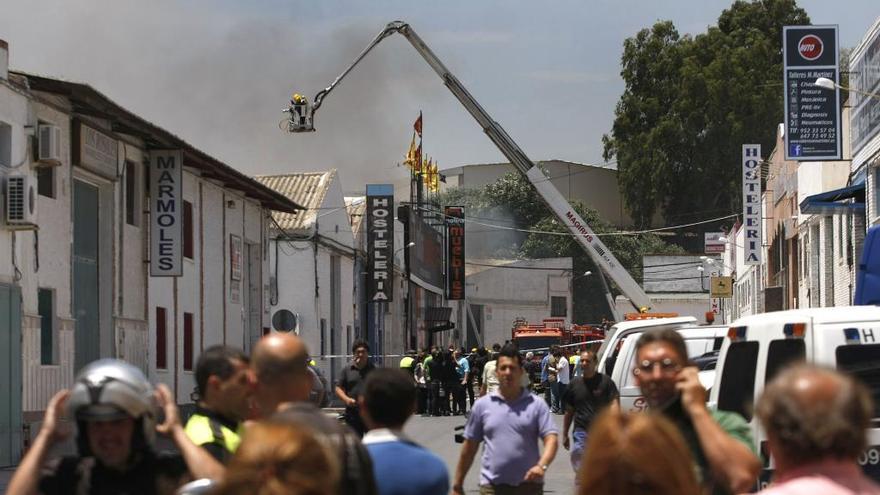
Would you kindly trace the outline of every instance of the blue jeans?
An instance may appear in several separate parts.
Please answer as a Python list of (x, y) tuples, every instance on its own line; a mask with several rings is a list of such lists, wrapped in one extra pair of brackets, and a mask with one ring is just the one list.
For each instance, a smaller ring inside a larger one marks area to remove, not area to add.
[(587, 436), (587, 431), (577, 429), (572, 432), (572, 440), (570, 454), (571, 465), (576, 474), (578, 473), (584, 453)]
[(550, 407), (552, 412), (557, 413), (561, 411), (561, 405), (560, 384), (557, 380), (550, 383), (551, 401)]

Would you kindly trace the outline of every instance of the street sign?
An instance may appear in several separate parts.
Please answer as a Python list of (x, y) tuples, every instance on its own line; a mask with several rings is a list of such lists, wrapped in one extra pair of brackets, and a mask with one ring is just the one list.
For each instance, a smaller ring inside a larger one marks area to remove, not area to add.
[(719, 240), (725, 236), (725, 232), (706, 232), (704, 235), (704, 252), (707, 254), (716, 254), (725, 252), (725, 246), (726, 242)]
[(733, 286), (732, 277), (728, 276), (712, 276), (710, 279), (710, 296), (713, 298), (730, 298), (733, 294), (732, 290)]
[(838, 33), (836, 25), (819, 26), (785, 26), (783, 37), (784, 66), (785, 160), (810, 161), (838, 160), (842, 157), (839, 91), (822, 88), (815, 85), (816, 80), (821, 77), (839, 84)]

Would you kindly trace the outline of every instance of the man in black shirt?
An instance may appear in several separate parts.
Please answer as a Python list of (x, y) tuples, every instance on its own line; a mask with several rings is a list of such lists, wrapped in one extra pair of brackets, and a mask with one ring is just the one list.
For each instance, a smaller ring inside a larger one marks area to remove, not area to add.
[(362, 395), (366, 376), (374, 369), (374, 365), (369, 361), (369, 346), (364, 340), (358, 340), (351, 346), (354, 357), (352, 362), (341, 370), (340, 377), (335, 388), (337, 397), (345, 404), (345, 421), (361, 438), (367, 430), (360, 416), (357, 399)]
[[(586, 443), (587, 433), (593, 420), (606, 407), (619, 407), (619, 395), (617, 387), (609, 377), (596, 371), (597, 364), (595, 354), (590, 351), (582, 351), (580, 355), (581, 376), (572, 380), (561, 400), (565, 409), (563, 432), (563, 447), (571, 452), (571, 464), (575, 472), (578, 472)], [(572, 436), (574, 440), (574, 445), (570, 445), (569, 432), (573, 419), (574, 429)]]

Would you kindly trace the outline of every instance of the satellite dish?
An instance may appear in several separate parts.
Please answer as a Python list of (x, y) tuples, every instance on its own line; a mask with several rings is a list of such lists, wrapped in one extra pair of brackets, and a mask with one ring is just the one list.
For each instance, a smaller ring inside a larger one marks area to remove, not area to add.
[(289, 310), (286, 309), (282, 309), (275, 312), (272, 318), (272, 325), (275, 330), (281, 332), (290, 332), (297, 328), (297, 318), (295, 314)]

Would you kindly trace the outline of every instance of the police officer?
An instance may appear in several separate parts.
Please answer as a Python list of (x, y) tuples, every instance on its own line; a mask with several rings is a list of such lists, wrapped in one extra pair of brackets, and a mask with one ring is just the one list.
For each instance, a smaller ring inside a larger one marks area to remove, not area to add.
[(188, 421), (185, 428), (186, 434), (196, 445), (200, 445), (219, 461), (225, 463), (236, 450), (240, 442), (239, 428), (242, 421), (247, 418), (252, 387), (247, 356), (241, 351), (232, 347), (218, 345), (206, 349), (198, 359), (195, 374), (198, 399), (195, 412)]
[[(204, 450), (193, 444), (185, 434), (176, 406), (167, 387), (160, 384), (155, 391), (141, 371), (128, 363), (111, 359), (103, 359), (86, 366), (77, 377), (72, 391), (61, 390), (49, 401), (39, 434), (10, 481), (7, 493), (13, 495), (40, 493), (47, 495), (59, 493), (96, 494), (123, 493), (133, 495), (167, 493), (186, 482), (189, 477), (222, 479), (224, 468)], [(59, 421), (66, 404), (69, 417), (76, 421), (78, 455), (64, 458), (50, 466), (43, 466), (51, 448), (65, 439), (68, 433)], [(170, 437), (181, 454), (157, 453), (154, 448), (156, 431)], [(157, 426), (157, 418), (160, 407), (164, 411), (165, 421)]]

